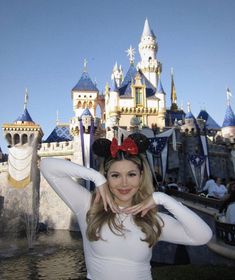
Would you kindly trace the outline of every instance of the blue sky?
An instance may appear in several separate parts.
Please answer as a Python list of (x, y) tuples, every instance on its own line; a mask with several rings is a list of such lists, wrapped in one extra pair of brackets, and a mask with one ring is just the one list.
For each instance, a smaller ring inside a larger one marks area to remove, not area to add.
[[(146, 16), (157, 38), (159, 47), (157, 58), (163, 65), (163, 71), (161, 77), (163, 86), (167, 94), (167, 104), (170, 105), (170, 68), (174, 67), (174, 77), (179, 106), (183, 101), (185, 111), (187, 102), (190, 101), (193, 114), (197, 116), (201, 109), (206, 109), (217, 122), (222, 125), (226, 108), (226, 88), (229, 87), (234, 94), (235, 90), (235, 0), (137, 0), (101, 1), (89, 0), (83, 1), (75, 0), (0, 0), (0, 124), (11, 123), (23, 112), (24, 94), (26, 87), (29, 93), (28, 111), (35, 122), (41, 125), (44, 132), (44, 140), (56, 125), (56, 111), (59, 110), (59, 118), (61, 122), (68, 122), (73, 115), (71, 95), (71, 90), (79, 80), (83, 70), (83, 61), (85, 57), (88, 61), (88, 72), (91, 78), (96, 80), (100, 92), (104, 91), (106, 82), (110, 81), (112, 69), (116, 61), (123, 66), (124, 72), (128, 70), (129, 62), (125, 51), (132, 45), (137, 51), (135, 62), (139, 62), (138, 47)], [(7, 152), (6, 143), (1, 132), (0, 137), (0, 145), (3, 151)], [(235, 108), (233, 96), (231, 104)]]

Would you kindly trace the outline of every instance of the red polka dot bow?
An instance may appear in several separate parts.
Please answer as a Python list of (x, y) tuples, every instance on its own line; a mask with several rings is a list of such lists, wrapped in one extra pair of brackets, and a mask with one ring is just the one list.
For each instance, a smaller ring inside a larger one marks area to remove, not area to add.
[(135, 155), (138, 154), (138, 148), (136, 144), (133, 139), (129, 138), (124, 139), (122, 145), (118, 145), (118, 142), (116, 138), (113, 138), (111, 144), (110, 149), (112, 157), (115, 158), (117, 154), (118, 151), (123, 151), (131, 155)]

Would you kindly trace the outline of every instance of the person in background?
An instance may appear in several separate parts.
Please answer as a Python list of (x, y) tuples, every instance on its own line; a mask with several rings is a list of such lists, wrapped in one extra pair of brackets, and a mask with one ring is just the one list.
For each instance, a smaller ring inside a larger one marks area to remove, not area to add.
[(220, 199), (224, 199), (226, 194), (228, 193), (226, 192), (228, 192), (226, 187), (225, 186), (221, 184), (221, 178), (219, 177), (217, 177), (215, 183), (210, 185), (208, 190), (208, 194), (207, 197), (212, 198)]
[(204, 186), (202, 190), (203, 193), (208, 194), (208, 192), (209, 188), (215, 184), (215, 181), (213, 176), (211, 175), (210, 175)]
[(230, 186), (228, 198), (225, 200), (219, 212), (223, 214), (224, 214), (226, 223), (235, 224), (235, 181), (234, 181), (230, 183)]
[[(51, 158), (42, 159), (40, 166), (41, 172), (51, 186), (66, 204), (70, 207), (77, 217), (82, 236), (85, 259), (87, 270), (87, 279), (94, 280), (152, 280), (150, 263), (153, 247), (159, 240), (163, 241), (187, 245), (202, 245), (207, 243), (212, 235), (211, 229), (198, 215), (171, 197), (162, 192), (155, 192), (149, 166), (146, 159), (145, 152), (148, 146), (148, 139), (142, 135), (136, 133), (123, 140), (120, 146), (115, 138), (111, 142), (107, 139), (98, 139), (93, 144), (93, 150), (96, 155), (103, 157), (100, 172), (91, 168), (87, 168), (66, 160)], [(91, 193), (77, 182), (77, 177), (94, 182), (96, 187), (95, 192)], [(156, 208), (161, 204), (170, 214), (162, 213)]]

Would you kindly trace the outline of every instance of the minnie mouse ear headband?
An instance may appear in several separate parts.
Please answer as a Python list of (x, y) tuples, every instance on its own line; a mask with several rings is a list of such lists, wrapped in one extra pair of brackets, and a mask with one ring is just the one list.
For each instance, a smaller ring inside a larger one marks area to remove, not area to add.
[(116, 158), (119, 153), (120, 152), (124, 152), (129, 155), (137, 155), (140, 153), (146, 153), (144, 152), (148, 149), (149, 143), (148, 138), (144, 135), (139, 133), (135, 133), (128, 136), (128, 137), (124, 139), (121, 145), (118, 145), (118, 142), (116, 138), (113, 138), (112, 141), (108, 140), (109, 139), (102, 138), (95, 140), (92, 146), (93, 152), (98, 156), (106, 158)]

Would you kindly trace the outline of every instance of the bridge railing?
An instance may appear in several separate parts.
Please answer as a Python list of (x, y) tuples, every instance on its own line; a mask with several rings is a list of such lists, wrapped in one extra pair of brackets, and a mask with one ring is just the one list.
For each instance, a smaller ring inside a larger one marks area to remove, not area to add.
[(187, 193), (171, 189), (167, 191), (167, 194), (175, 196), (191, 202), (196, 204), (197, 203), (202, 205), (206, 207), (210, 207), (219, 210), (223, 203), (223, 201), (218, 199), (209, 198), (198, 195), (197, 194)]
[(217, 217), (215, 220), (215, 225), (216, 235), (217, 239), (218, 239), (229, 245), (235, 246), (235, 224), (230, 224), (219, 221)]

